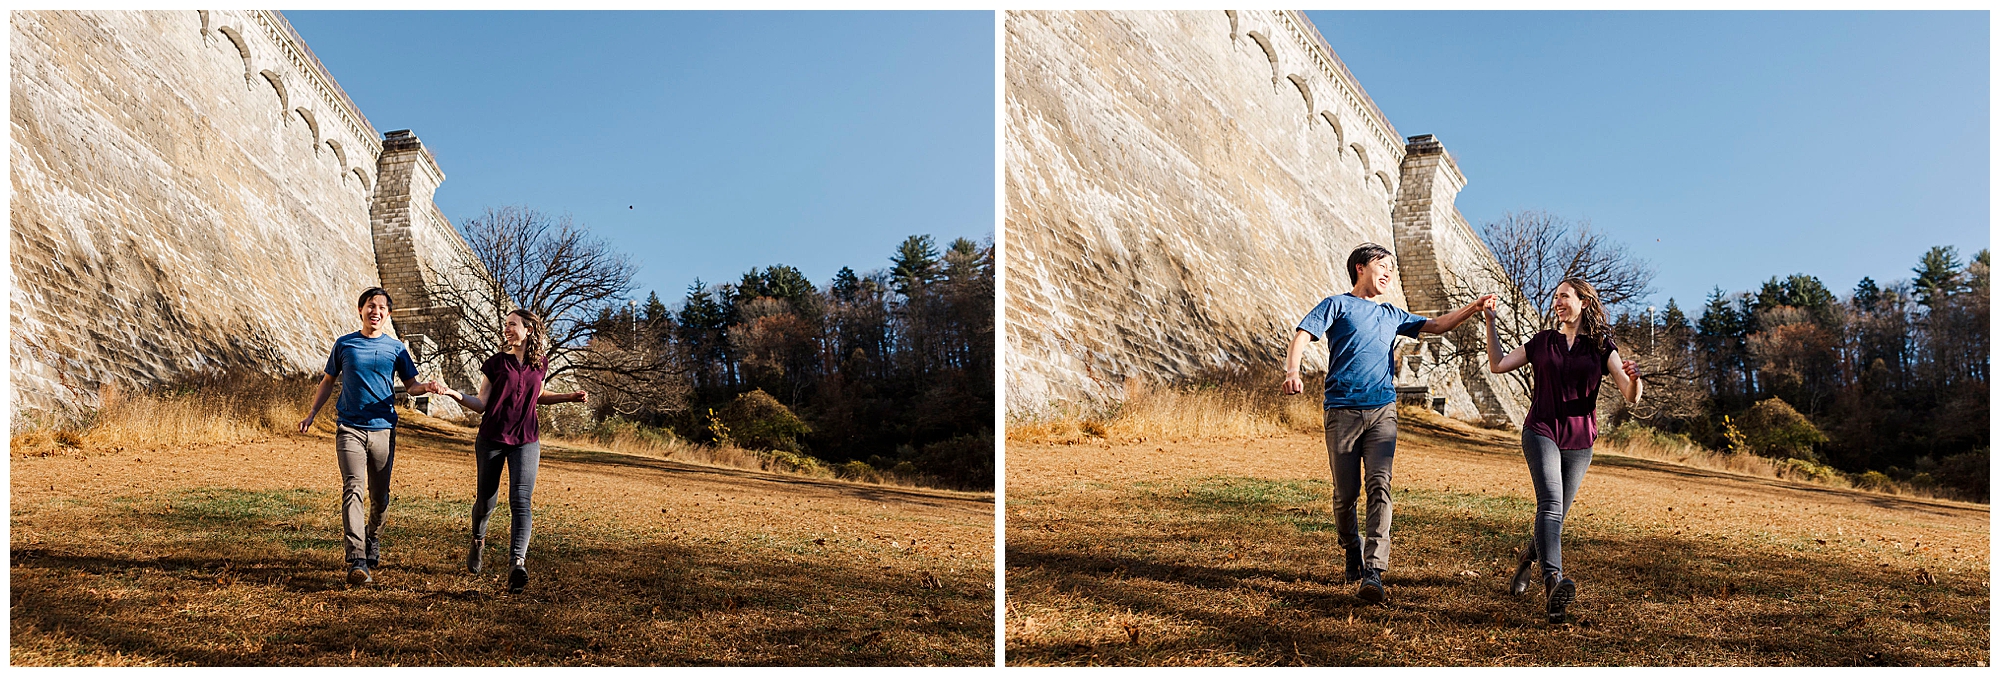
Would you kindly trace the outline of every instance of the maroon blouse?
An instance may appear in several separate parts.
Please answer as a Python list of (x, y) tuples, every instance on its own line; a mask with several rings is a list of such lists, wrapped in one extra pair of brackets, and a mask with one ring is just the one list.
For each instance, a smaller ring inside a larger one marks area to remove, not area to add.
[(1537, 333), (1525, 346), (1526, 356), (1533, 369), (1532, 403), (1524, 424), (1529, 432), (1547, 437), (1563, 450), (1592, 448), (1597, 435), (1595, 411), (1599, 387), (1605, 377), (1608, 354), (1617, 347), (1607, 336), (1605, 349), (1600, 352), (1590, 338), (1579, 336), (1571, 346), (1560, 331), (1551, 329)]
[(479, 438), (505, 445), (521, 445), (538, 442), (538, 423), (536, 406), (546, 374), (546, 359), (540, 365), (528, 366), (510, 352), (500, 352), (481, 365), (481, 372), (486, 375), (491, 388), (490, 395), (478, 432)]

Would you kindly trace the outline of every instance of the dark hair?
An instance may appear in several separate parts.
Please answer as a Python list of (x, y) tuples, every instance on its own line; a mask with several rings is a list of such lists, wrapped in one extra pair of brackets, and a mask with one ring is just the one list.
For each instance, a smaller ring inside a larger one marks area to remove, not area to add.
[(1347, 271), (1350, 276), (1350, 282), (1358, 284), (1358, 276), (1357, 267), (1370, 264), (1377, 260), (1394, 255), (1391, 251), (1380, 245), (1372, 243), (1364, 243), (1352, 251), (1347, 261)]
[[(1600, 354), (1607, 354), (1611, 337), (1607, 318), (1596, 289), (1582, 278), (1572, 277), (1562, 280), (1557, 286), (1558, 290), (1563, 285), (1569, 285), (1580, 301), (1581, 306), (1577, 321), (1577, 332), (1579, 336), (1588, 338)], [(1558, 325), (1551, 311), (1551, 322)]]
[(525, 309), (516, 308), (507, 314), (520, 317), (528, 333), (523, 343), (523, 350), (522, 363), (530, 368), (541, 365), (544, 355), (544, 340), (542, 322), (536, 315)]
[(387, 304), (393, 311), (393, 299), (387, 291), (381, 287), (372, 287), (363, 291), (357, 301), (357, 308), (365, 306), (371, 297), (378, 295), (384, 297)]

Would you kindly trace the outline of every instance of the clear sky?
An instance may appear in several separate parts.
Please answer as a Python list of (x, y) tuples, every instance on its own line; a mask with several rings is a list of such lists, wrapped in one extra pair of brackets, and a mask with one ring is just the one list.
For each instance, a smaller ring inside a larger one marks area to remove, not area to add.
[(988, 12), (355, 12), (293, 11), (284, 14), (379, 132), (410, 128), (435, 155), (447, 176), (435, 202), (457, 224), (491, 207), (515, 204), (571, 215), (633, 258), (639, 266), (637, 299), (654, 290), (673, 306), (697, 276), (709, 283), (732, 282), (752, 267), (791, 264), (824, 286), (842, 265), (864, 272), (886, 267), (895, 246), (911, 234), (933, 234), (941, 247), (955, 237), (987, 238), (994, 226), (994, 14)]
[(1918, 257), (1932, 245), (1956, 245), (1963, 260), (1990, 244), (1989, 16), (1982, 12), (1318, 12), (1307, 14), (1401, 135), (1434, 134), (1457, 159), (1469, 182), (1456, 204), (1475, 228), (1510, 210), (1540, 209), (1592, 223), (1656, 265), (1656, 304), (1673, 297), (1693, 316), (1709, 289), (1752, 290), (1770, 276), (1813, 274), (1844, 298), (1864, 275), (1881, 282), (1909, 277)]

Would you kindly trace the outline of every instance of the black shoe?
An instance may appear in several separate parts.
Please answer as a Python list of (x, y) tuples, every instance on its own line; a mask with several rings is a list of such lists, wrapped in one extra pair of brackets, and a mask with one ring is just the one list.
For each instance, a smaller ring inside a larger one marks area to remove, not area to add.
[(1548, 595), (1547, 610), (1549, 622), (1553, 624), (1565, 623), (1568, 619), (1567, 608), (1574, 601), (1576, 594), (1576, 585), (1573, 580), (1563, 577), (1548, 586)]
[(346, 579), (349, 586), (357, 586), (373, 582), (366, 560), (358, 559), (350, 562), (350, 567)]
[(466, 565), (469, 572), (474, 573), (479, 573), (483, 566), (483, 556), (484, 538), (475, 538), (471, 540), (471, 544), (466, 561)]
[(1345, 582), (1350, 583), (1358, 582), (1365, 576), (1365, 572), (1359, 547), (1345, 548)]
[(370, 571), (379, 567), (380, 555), (380, 540), (379, 535), (370, 535), (366, 541), (365, 560)]
[(1531, 570), (1535, 563), (1535, 551), (1531, 546), (1522, 550), (1517, 566), (1509, 587), (1510, 594), (1517, 596), (1525, 595), (1530, 587), (1532, 582)]
[(1386, 594), (1381, 578), (1381, 570), (1370, 568), (1364, 570), (1365, 572), (1356, 595), (1363, 600), (1375, 604), (1382, 604), (1386, 598)]
[(523, 562), (517, 561), (513, 566), (509, 575), (509, 592), (519, 594), (525, 587), (528, 580), (528, 576)]

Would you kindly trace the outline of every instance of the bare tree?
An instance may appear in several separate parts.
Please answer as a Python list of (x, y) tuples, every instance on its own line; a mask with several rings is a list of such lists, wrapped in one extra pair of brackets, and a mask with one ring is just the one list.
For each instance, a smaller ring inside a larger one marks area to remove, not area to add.
[(599, 319), (634, 289), (635, 268), (624, 254), (616, 252), (567, 215), (553, 216), (525, 207), (487, 208), (481, 216), (465, 221), (459, 229), (483, 273), (466, 261), (431, 269), (429, 293), (434, 304), (493, 309), (497, 315), (483, 320), (468, 317), (467, 328), (441, 341), (440, 351), (480, 355), (494, 354), (503, 349), (500, 315), (517, 307), (542, 317), (551, 379), (567, 376), (603, 393), (627, 395), (606, 400), (610, 402), (667, 395), (660, 387), (680, 367), (669, 351), (656, 349), (630, 337), (607, 335), (597, 342)]

